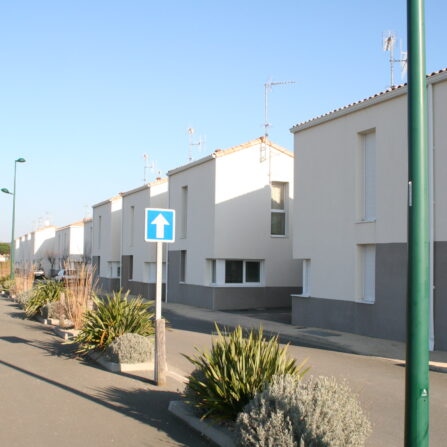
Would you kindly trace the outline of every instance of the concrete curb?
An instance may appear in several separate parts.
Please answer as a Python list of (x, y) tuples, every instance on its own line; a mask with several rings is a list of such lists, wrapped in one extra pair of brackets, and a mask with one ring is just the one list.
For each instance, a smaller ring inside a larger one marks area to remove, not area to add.
[(88, 357), (95, 361), (106, 369), (112, 372), (124, 372), (147, 371), (154, 371), (154, 364), (153, 360), (149, 362), (132, 364), (124, 363), (118, 363), (112, 362), (107, 360), (102, 353), (96, 352), (88, 353)]
[(209, 439), (217, 445), (221, 447), (235, 447), (236, 445), (233, 437), (229, 431), (223, 428), (204, 421), (194, 415), (193, 411), (188, 405), (181, 401), (171, 401), (169, 404), (168, 411), (205, 437)]
[(58, 336), (64, 339), (64, 340), (68, 340), (74, 337), (79, 334), (80, 331), (75, 329), (64, 329), (59, 326), (53, 326), (53, 330), (56, 334)]

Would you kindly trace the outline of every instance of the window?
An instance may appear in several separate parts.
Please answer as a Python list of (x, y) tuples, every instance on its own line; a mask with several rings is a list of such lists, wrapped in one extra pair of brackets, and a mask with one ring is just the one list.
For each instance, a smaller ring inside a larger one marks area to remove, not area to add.
[(225, 284), (259, 284), (261, 281), (261, 261), (254, 261), (232, 260), (225, 260)]
[(180, 282), (186, 282), (186, 250), (181, 250), (180, 255)]
[(135, 206), (131, 206), (130, 209), (130, 246), (132, 247), (134, 244), (134, 234), (135, 216)]
[(101, 238), (102, 220), (102, 216), (99, 216), (98, 223), (98, 235), (97, 248), (100, 248), (101, 242)]
[(280, 236), (286, 236), (286, 208), (285, 204), (286, 190), (286, 183), (273, 182), (271, 185), (271, 235)]
[(121, 277), (121, 268), (120, 264), (117, 268), (117, 276), (120, 277)]
[(180, 238), (186, 238), (187, 236), (187, 219), (188, 197), (188, 186), (183, 186), (181, 189), (181, 207), (180, 234)]
[(362, 197), (363, 204), (362, 215), (362, 220), (367, 221), (373, 221), (376, 217), (376, 137), (375, 132), (370, 132), (362, 135), (363, 166)]
[[(143, 278), (144, 282), (149, 283), (156, 283), (157, 275), (157, 266), (156, 262), (145, 262), (144, 265), (144, 274)], [(162, 282), (166, 282), (166, 264), (164, 261), (162, 264)]]
[(132, 280), (133, 278), (133, 255), (130, 255), (129, 258), (129, 280)]
[(227, 260), (225, 263), (225, 283), (243, 283), (243, 261), (231, 260)]
[(302, 282), (302, 295), (305, 296), (310, 296), (310, 284), (311, 264), (311, 260), (309, 259), (304, 259), (303, 262), (303, 270), (302, 275), (303, 273)]
[(216, 284), (217, 282), (217, 261), (214, 259), (212, 259), (211, 262), (211, 282), (212, 284)]
[(375, 302), (375, 260), (376, 250), (375, 245), (365, 245), (361, 246), (362, 260), (362, 293), (364, 301), (371, 302)]

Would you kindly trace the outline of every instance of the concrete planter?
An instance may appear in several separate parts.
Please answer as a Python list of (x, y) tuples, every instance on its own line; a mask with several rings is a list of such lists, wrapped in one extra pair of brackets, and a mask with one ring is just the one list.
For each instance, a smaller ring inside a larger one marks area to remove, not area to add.
[(147, 371), (154, 371), (154, 361), (152, 360), (148, 362), (142, 363), (136, 363), (132, 364), (128, 363), (119, 363), (111, 362), (103, 353), (97, 352), (88, 353), (88, 357), (95, 361), (106, 369), (112, 372), (124, 372)]
[(236, 445), (235, 439), (233, 433), (223, 427), (198, 418), (194, 413), (193, 409), (185, 403), (181, 401), (171, 401), (168, 408), (169, 412), (176, 416), (189, 426), (221, 447), (235, 447)]
[(69, 340), (75, 337), (79, 334), (80, 330), (74, 329), (62, 328), (59, 326), (54, 326), (53, 329), (56, 334), (57, 335), (65, 340)]

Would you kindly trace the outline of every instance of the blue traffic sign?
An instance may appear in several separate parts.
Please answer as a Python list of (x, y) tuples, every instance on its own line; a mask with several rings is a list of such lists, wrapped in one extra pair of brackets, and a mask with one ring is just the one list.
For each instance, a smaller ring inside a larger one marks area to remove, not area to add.
[(152, 208), (147, 208), (145, 211), (146, 220), (145, 227), (145, 241), (154, 242), (175, 242), (175, 210)]

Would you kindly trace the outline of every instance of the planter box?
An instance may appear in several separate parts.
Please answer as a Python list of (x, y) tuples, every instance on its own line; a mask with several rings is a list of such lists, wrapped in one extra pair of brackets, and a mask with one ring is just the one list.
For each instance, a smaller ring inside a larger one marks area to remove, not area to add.
[(36, 315), (36, 318), (37, 320), (45, 325), (50, 325), (59, 326), (60, 322), (60, 320), (59, 319), (49, 318), (45, 318), (40, 315)]
[(171, 401), (169, 404), (168, 411), (180, 419), (192, 428), (215, 443), (216, 444), (221, 447), (235, 447), (236, 445), (234, 435), (228, 430), (223, 427), (198, 418), (194, 413), (193, 409), (182, 401)]
[(154, 371), (154, 361), (152, 360), (148, 362), (131, 364), (127, 363), (118, 363), (112, 362), (107, 359), (104, 354), (97, 352), (88, 353), (88, 357), (95, 361), (106, 369), (112, 372), (124, 372), (147, 371)]

